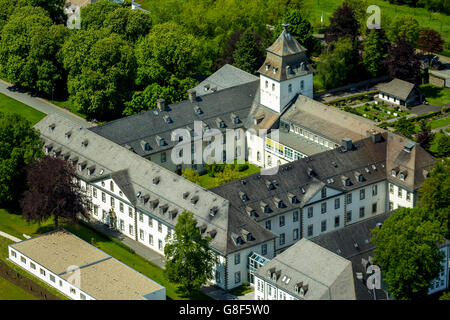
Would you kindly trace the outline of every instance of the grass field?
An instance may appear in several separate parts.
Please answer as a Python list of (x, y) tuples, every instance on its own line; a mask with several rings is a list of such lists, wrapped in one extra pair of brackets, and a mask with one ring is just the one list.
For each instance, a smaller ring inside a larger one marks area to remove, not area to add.
[(37, 298), (30, 294), (25, 291), (19, 287), (11, 283), (5, 279), (1, 277), (0, 278), (0, 300), (38, 300)]
[[(160, 284), (166, 287), (166, 291), (167, 299), (182, 300), (189, 299), (180, 295), (177, 286), (167, 280), (164, 275), (162, 269), (143, 258), (133, 253), (126, 247), (116, 239), (107, 238), (97, 233), (83, 225), (78, 224), (69, 226), (65, 225), (66, 229), (86, 241), (92, 244), (125, 264), (138, 271)], [(23, 233), (32, 236), (47, 232), (53, 230), (53, 221), (48, 221), (40, 225), (26, 222), (20, 214), (13, 214), (4, 209), (0, 209), (0, 230), (24, 240)], [(192, 299), (201, 300), (209, 299), (210, 298), (199, 292), (192, 297)], [(6, 251), (5, 247), (0, 246), (0, 251)], [(3, 259), (6, 252), (1, 252), (0, 255)], [(5, 239), (0, 237), (0, 245), (2, 239)]]
[(30, 121), (33, 125), (40, 121), (41, 119), (45, 117), (45, 114), (26, 105), (20, 102), (5, 95), (0, 93), (0, 112), (18, 113), (23, 116)]
[(426, 99), (430, 104), (435, 105), (440, 105), (449, 104), (450, 102), (450, 89), (446, 88), (442, 88), (431, 84), (424, 84), (419, 86), (423, 94), (425, 95)]
[[(213, 177), (211, 177), (207, 174), (203, 174), (205, 175), (200, 176), (200, 183), (199, 183), (203, 188), (208, 189), (213, 188), (220, 185), (217, 178)], [(248, 169), (241, 172), (239, 172), (239, 176), (238, 179), (255, 173), (260, 172), (261, 169), (256, 166), (253, 165), (248, 163), (249, 168)]]

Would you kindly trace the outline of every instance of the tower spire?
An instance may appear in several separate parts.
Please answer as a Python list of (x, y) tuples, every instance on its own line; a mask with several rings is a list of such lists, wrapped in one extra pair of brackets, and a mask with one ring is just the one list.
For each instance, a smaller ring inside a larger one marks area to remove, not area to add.
[(289, 23), (286, 22), (282, 24), (283, 27), (286, 32), (289, 33), (289, 29), (288, 26), (289, 28)]

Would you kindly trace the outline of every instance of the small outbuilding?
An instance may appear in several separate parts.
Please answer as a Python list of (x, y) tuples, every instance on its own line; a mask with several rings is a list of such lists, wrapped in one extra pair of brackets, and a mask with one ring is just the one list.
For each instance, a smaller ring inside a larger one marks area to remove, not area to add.
[(424, 100), (424, 96), (419, 88), (415, 84), (396, 78), (394, 78), (391, 82), (380, 84), (377, 88), (379, 92), (378, 96), (378, 100), (389, 104), (410, 107), (422, 104)]

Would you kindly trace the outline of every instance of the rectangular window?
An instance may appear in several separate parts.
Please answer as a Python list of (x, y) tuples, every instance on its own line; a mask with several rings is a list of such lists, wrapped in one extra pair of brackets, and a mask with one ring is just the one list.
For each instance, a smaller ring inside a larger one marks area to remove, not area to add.
[(279, 223), (280, 227), (283, 227), (285, 224), (285, 218), (284, 216), (280, 216), (279, 219)]
[(124, 220), (120, 219), (119, 223), (119, 227), (121, 231), (124, 231)]
[(375, 186), (372, 186), (372, 195), (375, 196), (377, 195), (377, 185), (373, 185)]
[(360, 192), (360, 200), (364, 200), (365, 198), (365, 189), (361, 189)]
[(293, 222), (297, 222), (299, 219), (299, 212), (300, 211), (296, 210), (293, 212)]
[(35, 270), (36, 269), (36, 265), (34, 263), (30, 262), (30, 265), (31, 269)]
[(140, 235), (140, 239), (143, 240), (144, 240), (144, 232), (141, 228), (139, 231)]
[(44, 271), (41, 267), (40, 270), (40, 274), (44, 276), (45, 276), (46, 272), (45, 274), (45, 269)]
[(172, 235), (171, 229), (168, 228), (167, 231), (167, 236), (170, 238)]
[(398, 197), (401, 198), (402, 198), (402, 190), (399, 186), (398, 188)]
[(11, 249), (11, 254), (14, 258), (15, 257), (17, 256), (15, 251), (12, 251)]
[(63, 285), (63, 284), (62, 280), (59, 280), (59, 286), (62, 287)]
[(285, 235), (286, 234), (282, 233), (280, 235), (280, 245), (284, 245), (285, 243)]
[(159, 250), (162, 250), (163, 248), (162, 240), (158, 240), (158, 246)]
[(235, 254), (234, 259), (234, 263), (235, 265), (240, 264), (240, 253), (236, 253), (238, 254)]
[(106, 195), (103, 191), (102, 194), (102, 202), (106, 203)]
[(393, 184), (389, 184), (389, 190), (391, 194), (394, 194), (394, 185)]
[(21, 257), (21, 261), (22, 263), (26, 263), (26, 259), (22, 256)]
[(267, 220), (269, 221), (266, 221), (265, 226), (266, 224), (266, 229), (269, 230), (271, 230), (271, 220)]
[(55, 284), (55, 276), (54, 275), (50, 275), (50, 281), (54, 282)]
[(340, 199), (338, 198), (336, 199), (335, 200), (335, 209), (339, 209), (340, 207)]
[(124, 210), (124, 206), (122, 202), (119, 203), (119, 208), (120, 212), (122, 212), (123, 214)]
[(337, 226), (338, 228), (340, 224), (340, 216), (336, 216), (335, 219), (334, 224), (336, 229)]
[(133, 211), (131, 207), (129, 207), (129, 217), (132, 218), (133, 218)]
[(347, 219), (347, 222), (350, 222), (352, 219), (352, 211), (350, 211), (352, 210), (348, 211), (346, 215)]
[(93, 188), (93, 197), (96, 198), (97, 198), (97, 190), (94, 186)]
[(321, 223), (321, 232), (325, 232), (327, 228), (327, 221), (325, 220), (324, 219)]
[(325, 198), (326, 196), (326, 190), (327, 192), (326, 187), (324, 187), (323, 189), (322, 187), (321, 194), (321, 198)]
[(70, 288), (70, 293), (72, 294), (76, 294), (76, 290), (74, 288)]
[(143, 222), (143, 214), (141, 213), (139, 213), (139, 221), (142, 222)]
[(235, 284), (240, 283), (241, 279), (240, 271), (236, 272), (235, 273), (235, 283), (237, 283)]
[(153, 245), (153, 235), (149, 234), (149, 244), (152, 245)]
[(113, 200), (115, 200), (112, 196), (111, 199), (111, 207), (113, 207), (114, 209), (115, 205), (115, 201)]
[(263, 244), (261, 248), (262, 255), (266, 255), (267, 253), (267, 244)]
[(162, 223), (160, 222), (158, 222), (158, 231), (161, 232), (162, 232)]
[(359, 217), (362, 218), (365, 216), (365, 207), (360, 207), (359, 212)]
[(350, 204), (352, 203), (352, 195), (353, 194), (349, 193), (347, 195), (347, 203)]
[(132, 237), (134, 234), (134, 230), (133, 225), (129, 224), (129, 233)]
[(327, 209), (327, 204), (328, 203), (325, 202), (321, 203), (321, 212), (322, 214), (326, 213)]
[(373, 203), (372, 206), (372, 212), (373, 214), (377, 212), (377, 203)]
[(153, 226), (153, 220), (150, 216), (148, 219), (148, 226), (152, 228)]
[(313, 207), (309, 207), (308, 210), (308, 218), (312, 218), (313, 216)]
[(298, 229), (294, 229), (293, 232), (293, 240), (298, 240), (298, 236), (299, 234)]
[(309, 225), (307, 230), (308, 230), (307, 232), (309, 237), (313, 236), (313, 225)]
[(394, 205), (393, 202), (389, 202), (389, 211), (392, 211), (394, 209)]
[(98, 206), (96, 205), (93, 206), (93, 211), (95, 216), (98, 216)]
[(84, 294), (80, 293), (80, 299), (82, 300), (86, 300), (86, 296)]
[(406, 199), (407, 201), (411, 201), (411, 194), (412, 193), (408, 192), (406, 194)]

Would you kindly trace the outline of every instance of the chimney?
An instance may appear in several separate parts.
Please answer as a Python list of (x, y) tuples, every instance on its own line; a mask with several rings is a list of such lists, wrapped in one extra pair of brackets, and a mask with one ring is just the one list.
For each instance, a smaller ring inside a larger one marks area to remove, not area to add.
[(191, 102), (195, 102), (196, 100), (196, 91), (192, 89), (190, 89), (189, 91), (188, 89), (189, 99)]
[(381, 142), (382, 139), (381, 132), (378, 131), (374, 129), (370, 129), (372, 130), (367, 131), (367, 136), (372, 138), (372, 142), (375, 144), (376, 143)]
[(343, 138), (342, 140), (342, 144), (343, 150), (344, 152), (352, 150), (352, 140), (349, 138)]
[(165, 100), (163, 99), (157, 99), (157, 107), (160, 111), (164, 111), (165, 109)]

